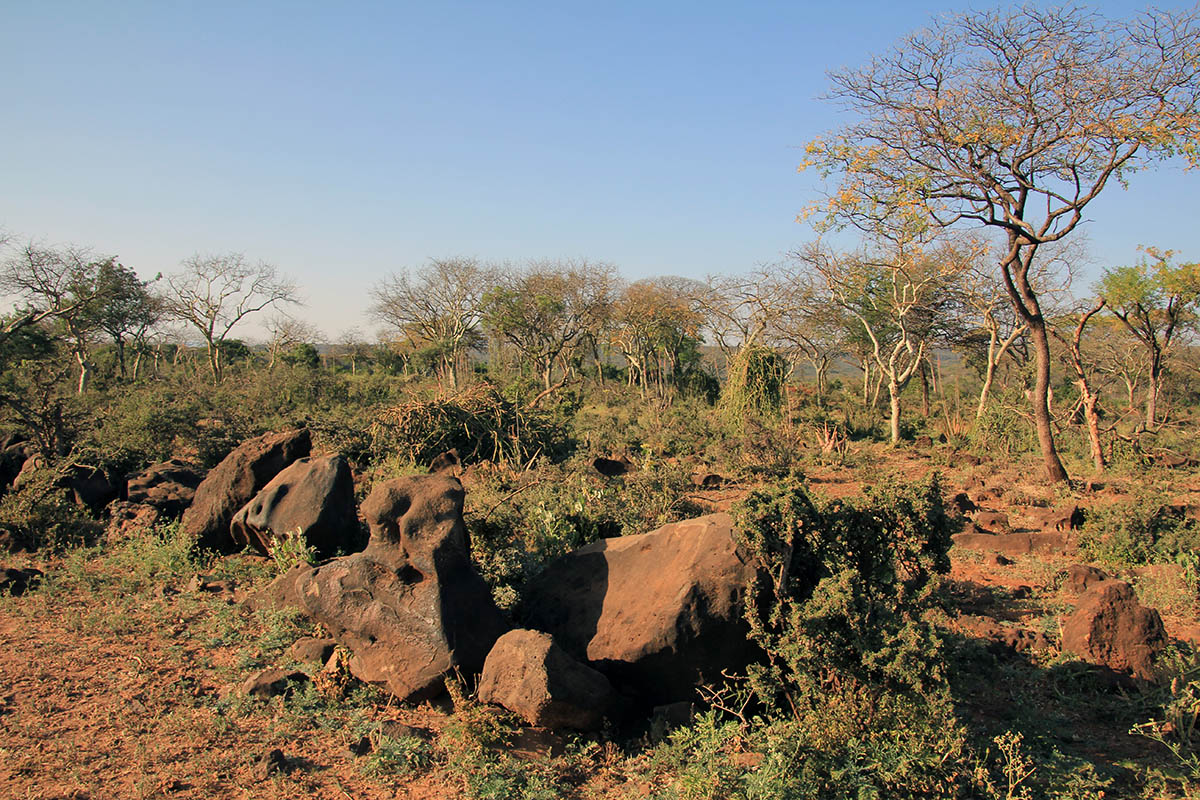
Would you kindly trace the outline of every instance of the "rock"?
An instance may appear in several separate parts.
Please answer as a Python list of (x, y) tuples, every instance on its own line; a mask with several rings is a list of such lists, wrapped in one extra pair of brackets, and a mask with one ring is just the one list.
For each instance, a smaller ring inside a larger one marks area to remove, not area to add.
[(295, 605), (328, 629), (335, 640), (350, 651), (349, 668), (356, 678), (385, 688), (403, 700), (414, 701), (430, 698), (443, 691), (445, 676), (457, 670), (467, 675), (478, 674), (495, 641), (510, 627), (492, 600), (491, 592), (470, 561), (462, 513), (464, 492), (458, 479), (442, 475), (404, 477), (378, 484), (361, 508), (371, 529), (367, 549), (314, 568), (297, 567), (270, 588), (268, 595)]
[(760, 653), (748, 640), (748, 627), (743, 618), (745, 586), (755, 570), (740, 555), (732, 519), (726, 514), (716, 514), (668, 525), (650, 533), (602, 540), (575, 551), (551, 563), (527, 588), (525, 602), (529, 627), (551, 633), (566, 650), (605, 674), (619, 691), (627, 691), (650, 705), (692, 699), (696, 685), (722, 681), (721, 670), (742, 668)]
[(970, 526), (962, 532), (951, 537), (955, 545), (969, 550), (998, 552), (1008, 555), (1023, 555), (1031, 553), (1052, 554), (1068, 554), (1074, 552), (1075, 546), (1069, 535), (1065, 533), (1018, 533), (994, 534), (979, 532), (974, 526)]
[(965, 515), (974, 512), (978, 509), (977, 505), (970, 499), (966, 492), (957, 492), (948, 503), (948, 507), (956, 512), (960, 515)]
[(154, 507), (166, 518), (178, 518), (193, 501), (197, 489), (204, 477), (203, 471), (183, 460), (174, 458), (152, 465), (127, 479), (127, 498), (129, 502)]
[(20, 473), (24, 464), (34, 453), (33, 444), (14, 434), (3, 437), (0, 441), (0, 497), (4, 494)]
[(1048, 531), (1070, 531), (1079, 529), (1084, 523), (1084, 512), (1076, 505), (1075, 504), (1052, 509), (1030, 509), (1027, 515), (1035, 527)]
[(583, 731), (597, 731), (615, 699), (611, 684), (602, 674), (578, 662), (558, 646), (548, 634), (530, 630), (512, 630), (499, 638), (486, 659), (479, 685), (478, 696), (481, 701), (501, 706), (513, 712), (535, 727), (555, 729), (568, 728)]
[(429, 474), (445, 474), (456, 476), (461, 473), (461, 462), (457, 449), (451, 449), (434, 458), (429, 467)]
[(272, 668), (248, 677), (241, 685), (240, 690), (242, 694), (253, 697), (266, 698), (279, 695), (289, 695), (294, 692), (297, 686), (309, 682), (309, 676), (301, 671), (278, 668)]
[(1068, 567), (1063, 588), (1073, 593), (1082, 593), (1098, 583), (1111, 579), (1109, 575), (1098, 568), (1085, 565), (1075, 564)]
[(336, 645), (335, 639), (327, 638), (303, 637), (293, 643), (289, 649), (289, 653), (296, 661), (304, 663), (318, 663), (324, 665), (330, 658)]
[(0, 551), (6, 551), (12, 553), (31, 552), (35, 549), (33, 544), (23, 532), (16, 528), (4, 527), (0, 527)]
[(1107, 667), (1119, 673), (1127, 673), (1138, 679), (1149, 680), (1153, 678), (1155, 660), (1166, 644), (1166, 635), (1160, 615), (1155, 609), (1141, 606), (1128, 582), (1108, 580), (1092, 585), (1080, 599), (1075, 611), (1065, 622), (1062, 629), (1062, 649), (1079, 656), (1091, 663)]
[(594, 459), (592, 463), (593, 468), (602, 475), (609, 477), (617, 477), (622, 476), (632, 471), (634, 466), (631, 460), (624, 456), (617, 458), (606, 458), (602, 457)]
[(727, 479), (720, 475), (706, 470), (698, 470), (691, 475), (691, 481), (693, 485), (702, 488), (715, 488), (723, 486), (727, 483)]
[(183, 514), (180, 531), (202, 547), (231, 552), (235, 549), (229, 527), (234, 514), (250, 501), (278, 473), (297, 459), (307, 456), (311, 448), (311, 438), (308, 430), (301, 429), (281, 433), (269, 434), (244, 442), (211, 471), (198, 486), (192, 503)]
[(1000, 512), (986, 511), (980, 510), (975, 513), (973, 517), (974, 524), (981, 529), (993, 533), (1009, 533), (1011, 530), (1009, 519), (1007, 515)]
[(19, 596), (30, 590), (36, 589), (45, 573), (37, 569), (31, 568), (20, 569), (16, 568), (5, 568), (0, 571), (0, 594), (6, 594), (14, 596)]
[(288, 761), (283, 752), (279, 749), (273, 749), (256, 761), (254, 769), (254, 776), (259, 780), (266, 780), (274, 774), (281, 772), (286, 772), (288, 768)]
[(118, 500), (110, 504), (108, 508), (109, 519), (105, 534), (106, 542), (113, 544), (127, 539), (136, 533), (148, 531), (162, 519), (162, 512), (154, 506)]
[(989, 649), (996, 655), (1001, 656), (1015, 653), (1042, 652), (1051, 649), (1051, 642), (1043, 632), (1002, 624), (991, 617), (971, 615), (962, 615), (956, 621), (956, 626), (962, 631), (978, 638), (990, 641)]
[(302, 458), (295, 461), (277, 474), (245, 505), (232, 517), (229, 534), (237, 548), (250, 546), (263, 555), (268, 555), (272, 546), (281, 538), (294, 531), (299, 531), (306, 543), (314, 548), (318, 557), (324, 559), (332, 556), (340, 549), (349, 549), (358, 532), (353, 479), (349, 465), (341, 455), (333, 455), (317, 458)]

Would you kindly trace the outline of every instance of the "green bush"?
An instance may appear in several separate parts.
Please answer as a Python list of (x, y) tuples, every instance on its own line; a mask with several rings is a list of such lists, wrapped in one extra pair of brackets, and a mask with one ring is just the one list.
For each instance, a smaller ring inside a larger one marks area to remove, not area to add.
[(1155, 495), (1148, 495), (1106, 506), (1095, 506), (1089, 510), (1079, 541), (1080, 548), (1089, 558), (1117, 567), (1137, 566), (1152, 563), (1176, 561), (1180, 554), (1194, 551), (1200, 543), (1200, 525), (1163, 502), (1163, 497)]
[(768, 654), (768, 663), (751, 671), (752, 686), (767, 705), (795, 707), (798, 698), (815, 695), (831, 681), (851, 681), (898, 691), (924, 692), (939, 686), (942, 673), (940, 640), (927, 616), (936, 604), (937, 576), (948, 571), (952, 524), (944, 509), (937, 475), (923, 483), (904, 486), (890, 481), (869, 489), (862, 501), (838, 500), (818, 505), (796, 480), (753, 492), (733, 510), (746, 550), (758, 565), (758, 577), (748, 593), (748, 617), (754, 638)]

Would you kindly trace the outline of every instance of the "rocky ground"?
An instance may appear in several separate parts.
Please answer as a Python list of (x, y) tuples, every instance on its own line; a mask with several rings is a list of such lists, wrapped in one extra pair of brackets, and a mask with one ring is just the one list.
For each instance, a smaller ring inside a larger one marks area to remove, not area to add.
[[(541, 774), (557, 791), (584, 798), (655, 795), (671, 778), (647, 769), (638, 753), (660, 736), (665, 719), (587, 734), (531, 728), (506, 711), (443, 695), (408, 703), (354, 680), (339, 660), (324, 664), (325, 651), (296, 641), (329, 633), (306, 615), (253, 602), (273, 577), (269, 559), (243, 554), (198, 564), (180, 543), (128, 531), (117, 540), (52, 559), (29, 553), (10, 556), (5, 565), (44, 572), (22, 591), (0, 598), (0, 796), (33, 798), (460, 797), (483, 748), (498, 754), (486, 762), (535, 786)], [(1088, 513), (1129, 496), (1132, 478), (1059, 493), (1035, 482), (1031, 465), (998, 465), (882, 448), (872, 458), (874, 472), (918, 477), (935, 468), (946, 474), (947, 496), (969, 519), (952, 552), (951, 607), (944, 625), (962, 663), (987, 663), (976, 676), (964, 669), (954, 680), (961, 713), (997, 730), (1032, 715), (1066, 756), (1119, 766), (1169, 761), (1164, 748), (1128, 732), (1146, 713), (1130, 680), (1143, 666), (1139, 639), (1101, 653), (1067, 653), (1073, 616), (1111, 578), (1127, 582), (1129, 594), (1103, 603), (1158, 609), (1165, 640), (1198, 642), (1196, 599), (1179, 565), (1088, 571), (1080, 566), (1074, 508)], [(872, 477), (861, 470), (829, 465), (807, 473), (813, 492), (833, 497), (857, 494)], [(1200, 484), (1192, 470), (1172, 472), (1169, 501), (1186, 514), (1200, 501)], [(727, 508), (747, 489), (713, 483), (697, 485), (694, 502), (716, 512)], [(1087, 660), (1113, 666), (1107, 689)], [(1154, 622), (1142, 611), (1140, 634), (1154, 636)]]

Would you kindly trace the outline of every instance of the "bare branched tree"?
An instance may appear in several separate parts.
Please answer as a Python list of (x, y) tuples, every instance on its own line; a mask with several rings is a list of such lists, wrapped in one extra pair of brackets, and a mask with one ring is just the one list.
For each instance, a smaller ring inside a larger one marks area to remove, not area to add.
[(292, 281), (280, 275), (274, 266), (263, 262), (251, 264), (241, 253), (210, 256), (196, 255), (184, 261), (180, 272), (166, 277), (165, 313), (168, 317), (187, 324), (198, 332), (205, 342), (210, 370), (215, 383), (222, 379), (224, 368), (220, 346), (235, 327), (247, 317), (271, 306), (300, 303), (298, 289)]

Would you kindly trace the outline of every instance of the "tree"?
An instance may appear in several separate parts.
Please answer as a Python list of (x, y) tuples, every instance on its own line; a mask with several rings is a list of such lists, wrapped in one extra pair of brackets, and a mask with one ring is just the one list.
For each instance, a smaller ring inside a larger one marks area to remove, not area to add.
[(869, 341), (874, 364), (886, 380), (890, 398), (890, 434), (893, 445), (900, 440), (901, 393), (920, 368), (930, 347), (940, 334), (940, 326), (954, 316), (947, 312), (947, 304), (955, 302), (956, 282), (973, 258), (972, 247), (945, 241), (935, 248), (928, 248), (917, 242), (899, 237), (877, 252), (840, 255), (814, 244), (796, 256), (818, 275), (827, 289), (829, 300), (858, 321)]
[(1180, 154), (1194, 164), (1200, 162), (1200, 33), (1197, 10), (1146, 13), (1127, 21), (1110, 21), (1082, 7), (1039, 8), (1029, 4), (1015, 9), (969, 12), (947, 18), (907, 38), (863, 68), (832, 73), (832, 97), (846, 106), (857, 118), (833, 134), (809, 143), (807, 166), (818, 166), (826, 176), (838, 176), (825, 208), (827, 220), (872, 229), (882, 220), (900, 217), (942, 226), (971, 224), (999, 230), (1004, 237), (998, 268), (1014, 311), (1029, 330), (1036, 356), (1033, 414), (1046, 470), (1052, 482), (1068, 479), (1055, 448), (1049, 408), (1050, 358), (1045, 318), (1029, 274), (1040, 246), (1068, 237), (1083, 220), (1084, 209), (1113, 181), (1121, 182), (1154, 160)]
[(693, 302), (694, 290), (684, 280), (659, 278), (637, 281), (625, 287), (614, 306), (610, 341), (627, 362), (629, 384), (638, 386), (643, 398), (651, 391), (661, 400), (667, 400), (670, 389), (699, 358), (698, 350), (704, 318)]
[[(273, 369), (280, 356), (292, 363), (295, 359), (288, 359), (284, 354), (293, 352), (301, 345), (313, 343), (322, 340), (323, 334), (313, 325), (282, 313), (272, 315), (267, 324), (268, 340), (268, 369)], [(305, 361), (309, 357), (305, 352)]]
[(78, 366), (77, 393), (82, 394), (88, 387), (93, 369), (89, 354), (113, 282), (101, 276), (133, 275), (118, 263), (115, 256), (97, 256), (89, 249), (77, 247), (47, 248), (30, 243), (4, 262), (0, 270), (0, 291), (14, 295), (28, 305), (6, 323), (0, 332), (6, 339), (25, 327), (50, 318), (60, 325)]
[(1067, 349), (1064, 358), (1071, 367), (1076, 377), (1076, 384), (1080, 391), (1080, 406), (1088, 434), (1091, 455), (1097, 475), (1105, 470), (1106, 464), (1100, 433), (1098, 405), (1099, 407), (1100, 394), (1082, 349), (1082, 341), (1085, 330), (1090, 320), (1104, 308), (1105, 300), (1101, 298), (1089, 307), (1080, 309), (1076, 313), (1078, 320), (1070, 339), (1064, 336), (1055, 328), (1050, 329)]
[(133, 341), (136, 347), (142, 346), (151, 327), (157, 323), (163, 312), (162, 300), (149, 291), (150, 282), (142, 281), (133, 271), (112, 260), (101, 262), (95, 281), (100, 302), (96, 304), (92, 317), (97, 327), (111, 339), (116, 350), (119, 372), (123, 379), (127, 374), (125, 353), (128, 342)]
[(542, 382), (542, 392), (534, 402), (558, 388), (553, 379), (555, 364), (561, 364), (562, 379), (557, 386), (563, 385), (571, 373), (566, 358), (591, 334), (597, 338), (611, 312), (616, 282), (615, 270), (611, 265), (569, 260), (534, 262), (522, 267), (503, 271), (484, 298), (484, 323), (488, 329), (518, 350), (532, 365)]
[(443, 377), (453, 390), (458, 388), (459, 363), (475, 339), (482, 314), (482, 298), (492, 282), (491, 271), (470, 258), (433, 259), (425, 268), (392, 274), (371, 289), (373, 301), (370, 313), (414, 346), (428, 348), (436, 355)]
[(1106, 271), (1097, 289), (1108, 305), (1111, 312), (1143, 346), (1146, 351), (1148, 366), (1145, 412), (1145, 427), (1155, 429), (1157, 422), (1157, 410), (1165, 369), (1165, 358), (1178, 336), (1196, 325), (1195, 309), (1200, 301), (1200, 263), (1173, 264), (1174, 251), (1144, 248), (1152, 262), (1116, 268)]
[(240, 322), (250, 315), (279, 304), (296, 304), (300, 302), (297, 287), (288, 279), (279, 275), (275, 267), (264, 262), (252, 264), (240, 252), (211, 256), (194, 255), (183, 262), (181, 271), (167, 277), (167, 294), (164, 300), (165, 316), (187, 324), (198, 331), (205, 342), (210, 370), (214, 383), (219, 383), (223, 376), (225, 362), (221, 345)]

